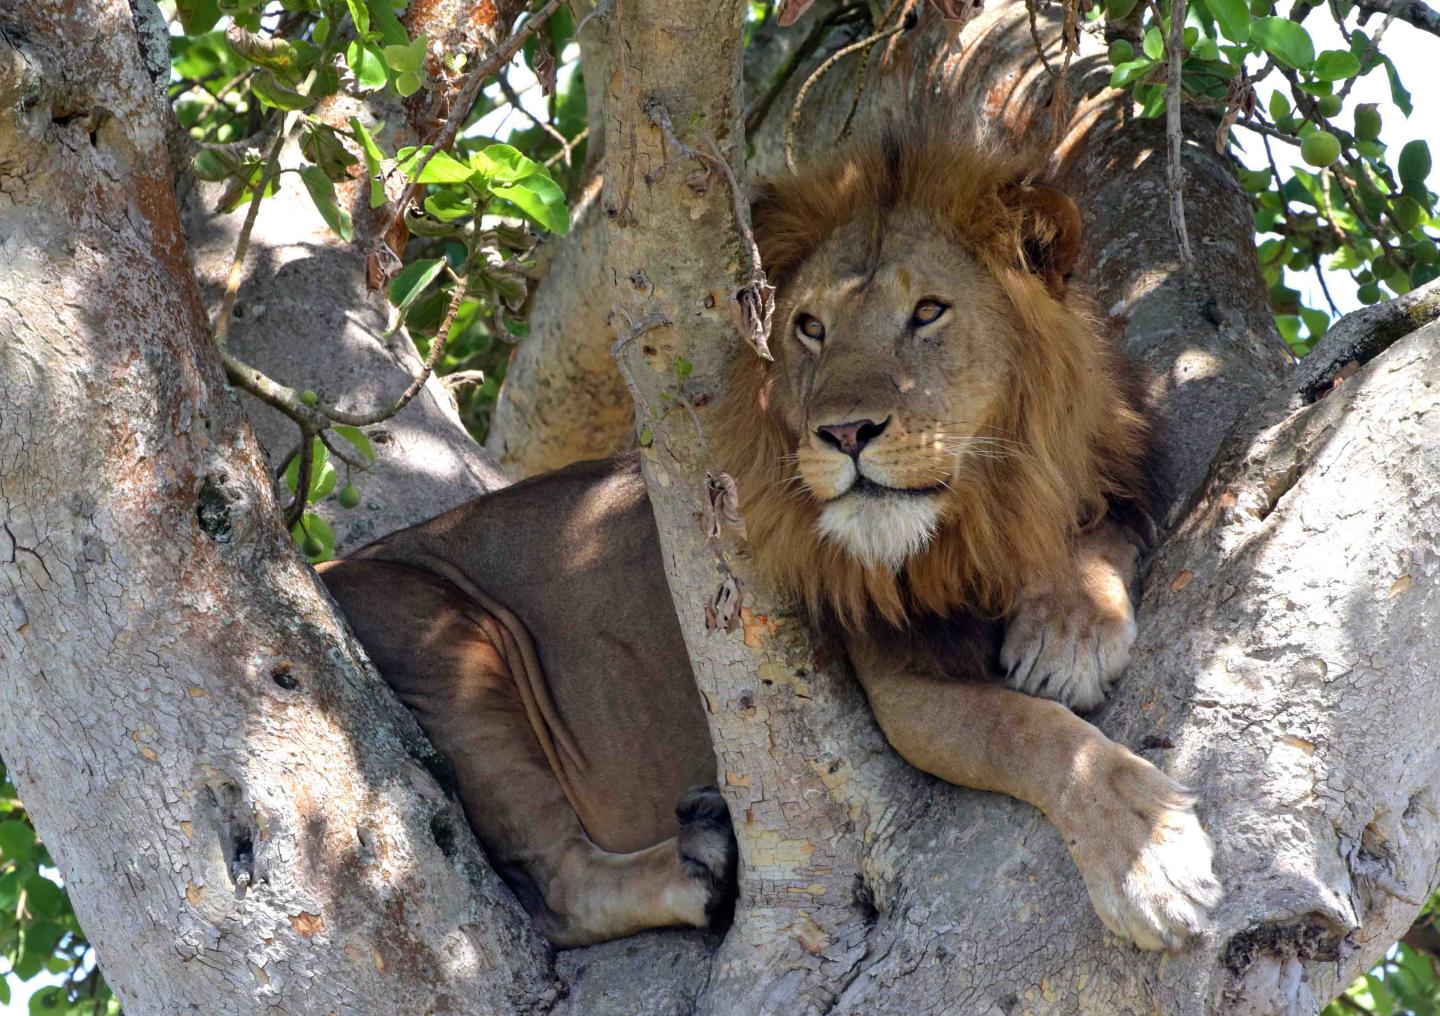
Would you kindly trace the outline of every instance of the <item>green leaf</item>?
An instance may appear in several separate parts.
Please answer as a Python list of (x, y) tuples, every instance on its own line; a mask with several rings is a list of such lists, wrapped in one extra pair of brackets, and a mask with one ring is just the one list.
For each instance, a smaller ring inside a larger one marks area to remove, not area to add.
[(1313, 75), (1321, 81), (1334, 81), (1346, 79), (1354, 76), (1360, 72), (1360, 62), (1353, 53), (1342, 50), (1327, 50), (1319, 55), (1314, 64)]
[(1293, 69), (1308, 70), (1316, 59), (1313, 43), (1305, 29), (1299, 24), (1284, 17), (1271, 16), (1255, 19), (1251, 24), (1250, 32), (1251, 40), (1281, 63)]
[(1412, 140), (1402, 147), (1397, 163), (1397, 171), (1404, 190), (1408, 192), (1424, 192), (1425, 184), (1432, 167), (1432, 162), (1427, 142), (1423, 140)]
[(450, 222), (475, 214), (475, 201), (471, 194), (456, 188), (440, 189), (427, 197), (424, 203), (424, 209), (431, 216), (443, 222)]
[(1155, 61), (1148, 59), (1141, 59), (1120, 64), (1113, 69), (1110, 84), (1112, 88), (1122, 88), (1130, 84), (1156, 66)]
[(0, 823), (0, 863), (9, 862), (23, 863), (28, 861), (35, 855), (36, 835), (28, 823), (17, 820), (8, 820)]
[(302, 40), (295, 42), (279, 37), (264, 37), (244, 30), (233, 23), (224, 33), (227, 44), (235, 54), (260, 67), (274, 71), (293, 79), (314, 61), (316, 54), (313, 46)]
[(369, 12), (365, 4), (359, 0), (346, 0), (346, 5), (355, 24), (357, 33), (362, 36), (369, 32), (370, 24)]
[(418, 72), (422, 70), (426, 53), (426, 40), (423, 36), (407, 44), (390, 44), (383, 47), (383, 54), (390, 68), (397, 72)]
[(1208, 6), (1224, 35), (1235, 43), (1249, 42), (1251, 17), (1246, 0), (1207, 0)]
[(474, 176), (476, 171), (444, 151), (436, 152), (420, 170), (419, 175), (415, 177), (415, 170), (426, 153), (431, 149), (429, 145), (417, 149), (403, 148), (397, 154), (397, 168), (413, 181), (420, 183), (463, 183), (468, 181)]
[(1142, 49), (1146, 56), (1156, 61), (1160, 60), (1164, 53), (1164, 41), (1159, 28), (1152, 26), (1145, 34), (1142, 44)]
[(375, 454), (372, 442), (364, 432), (357, 427), (346, 425), (337, 425), (332, 428), (333, 432), (355, 447), (366, 461), (370, 463), (375, 462)]
[(63, 891), (53, 882), (37, 873), (32, 875), (26, 879), (23, 886), (26, 899), (25, 908), (37, 918), (47, 918), (57, 916), (64, 901)]
[(337, 480), (337, 472), (332, 461), (327, 458), (317, 469), (312, 469), (312, 480), (308, 499), (313, 502), (318, 501), (328, 495), (335, 487)]
[(418, 91), (423, 85), (423, 80), (417, 72), (407, 71), (396, 74), (395, 89), (402, 97), (408, 97)]
[(183, 29), (186, 35), (195, 35), (211, 30), (219, 19), (220, 12), (217, 0), (176, 0), (176, 9)]
[(1388, 57), (1383, 57), (1393, 102), (1408, 117), (1413, 111), (1413, 106), (1410, 94), (1402, 84), (1397, 70), (1392, 60)]
[(487, 182), (493, 181), (503, 183), (514, 182), (536, 174), (548, 175), (542, 166), (524, 155), (518, 149), (506, 144), (491, 144), (483, 150), (472, 155), (470, 161)]
[(404, 46), (410, 43), (408, 34), (394, 12), (394, 7), (390, 0), (367, 0), (372, 24), (384, 40), (387, 45)]
[(254, 75), (251, 80), (252, 93), (265, 105), (284, 111), (295, 111), (304, 109), (313, 104), (315, 100), (309, 96), (301, 94), (283, 83), (270, 71), (262, 70)]
[(28, 1005), (29, 1016), (57, 1016), (68, 1009), (68, 1004), (66, 994), (63, 988), (55, 986), (38, 989), (30, 998)]
[(0, 976), (0, 1005), (8, 1006), (11, 1001), (11, 991), (8, 980)]
[(352, 117), (348, 120), (352, 130), (360, 142), (367, 166), (367, 173), (370, 183), (370, 205), (371, 209), (381, 207), (388, 201), (383, 187), (382, 166), (383, 154), (369, 132), (357, 117)]
[(301, 136), (301, 150), (303, 155), (318, 166), (329, 180), (339, 182), (347, 181), (349, 167), (355, 165), (358, 160), (342, 143), (332, 127), (325, 124), (312, 122), (306, 125)]
[(382, 54), (372, 46), (364, 44), (357, 40), (351, 42), (346, 49), (346, 62), (360, 85), (367, 90), (376, 90), (384, 87), (388, 80), (388, 71)]
[(351, 238), (351, 218), (349, 213), (338, 206), (333, 182), (320, 167), (312, 165), (304, 168), (301, 172), (302, 179), (317, 209), (331, 230), (347, 243)]
[(537, 224), (555, 234), (564, 235), (568, 232), (569, 215), (563, 190), (549, 177), (536, 174), (517, 181), (512, 185), (504, 187), (492, 187), (492, 194), (516, 205), (525, 215)]
[(443, 258), (417, 260), (406, 266), (392, 279), (389, 289), (389, 299), (402, 314), (440, 274), (446, 264)]

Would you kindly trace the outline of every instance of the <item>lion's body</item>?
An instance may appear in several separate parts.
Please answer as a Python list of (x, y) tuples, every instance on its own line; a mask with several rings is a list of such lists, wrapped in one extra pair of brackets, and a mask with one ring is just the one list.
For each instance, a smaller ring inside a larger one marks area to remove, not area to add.
[[(1007, 793), (1040, 807), (1062, 831), (1105, 924), (1149, 948), (1176, 947), (1201, 925), (1216, 896), (1208, 843), (1185, 796), (1170, 779), (1068, 711), (1097, 705), (1125, 664), (1135, 629), (1128, 591), (1138, 542), (1123, 523), (1142, 498), (1145, 429), (1118, 356), (1065, 293), (1064, 276), (1079, 247), (1078, 213), (1063, 195), (1018, 182), (1015, 162), (926, 141), (866, 146), (762, 194), (754, 214), (763, 257), (778, 286), (773, 363), (742, 352), (706, 425), (721, 463), (737, 479), (750, 548), (763, 572), (836, 626), (882, 730), (908, 762), (950, 782)], [(718, 791), (686, 789), (715, 781), (715, 757), (669, 596), (645, 488), (633, 463), (585, 464), (496, 493), (370, 546), (322, 573), (382, 672), (456, 768), (459, 792), (482, 845), (554, 942), (570, 946), (669, 924), (706, 924), (734, 897), (735, 848)]]

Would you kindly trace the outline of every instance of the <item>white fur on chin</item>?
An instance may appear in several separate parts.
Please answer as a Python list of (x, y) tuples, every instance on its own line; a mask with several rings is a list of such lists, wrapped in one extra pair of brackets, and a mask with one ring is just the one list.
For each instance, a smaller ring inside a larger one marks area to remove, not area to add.
[(822, 510), (816, 527), (823, 538), (834, 541), (864, 564), (897, 572), (910, 557), (925, 549), (935, 533), (941, 513), (933, 497), (902, 494), (854, 492), (827, 503)]

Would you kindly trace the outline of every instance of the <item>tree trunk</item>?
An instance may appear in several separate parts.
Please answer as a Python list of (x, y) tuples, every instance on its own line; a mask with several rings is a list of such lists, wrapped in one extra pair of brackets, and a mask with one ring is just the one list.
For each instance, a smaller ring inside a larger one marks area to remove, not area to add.
[[(1032, 808), (939, 783), (904, 766), (878, 735), (855, 685), (790, 616), (747, 583), (740, 629), (707, 633), (704, 608), (728, 573), (746, 580), (747, 562), (727, 534), (721, 558), (702, 538), (704, 452), (683, 406), (655, 420), (646, 462), (682, 619), (741, 837), (744, 893), (736, 927), (717, 953), (701, 933), (659, 932), (549, 958), (424, 768), (432, 762), (279, 529), (265, 465), (220, 377), (172, 201), (161, 94), (144, 75), (124, 4), (56, 2), (0, 16), (0, 245), (0, 617), (0, 750), (70, 883), (79, 915), (129, 1012), (159, 1012), (915, 1013), (1311, 1013), (1401, 933), (1438, 874), (1435, 643), (1438, 441), (1433, 327), (1412, 335), (1316, 404), (1296, 410), (1254, 262), (1248, 209), (1202, 118), (1187, 124), (1187, 188), (1198, 268), (1180, 274), (1167, 221), (1160, 135), (1101, 89), (1106, 73), (1088, 36), (1070, 72), (1077, 105), (1056, 171), (1091, 217), (1077, 284), (1154, 372), (1178, 525), (1149, 568), (1134, 661), (1100, 725), (1198, 789), (1228, 895), (1214, 935), (1183, 956), (1161, 961), (1107, 938), (1056, 834)], [(700, 421), (728, 346), (728, 298), (745, 276), (727, 184), (716, 170), (704, 195), (687, 185), (694, 159), (643, 180), (676, 154), (641, 100), (659, 97), (681, 139), (703, 151), (707, 134), (738, 164), (738, 6), (623, 0), (608, 26), (621, 60), (607, 82), (613, 116), (608, 161), (637, 171), (611, 179), (596, 231), (580, 230), (535, 299), (617, 308), (633, 384), (647, 406), (682, 393)], [(1015, 136), (1046, 136), (1049, 83), (1033, 58), (1023, 5), (1011, 2), (966, 28), (959, 48), (928, 15), (862, 102), (861, 124), (938, 89), (950, 107)], [(853, 96), (852, 56), (812, 92), (799, 136), (801, 155), (834, 142)], [(577, 411), (531, 416), (532, 437), (555, 448), (591, 448), (565, 431), (589, 418), (562, 371), (543, 392)], [(416, 468), (388, 525), (488, 481), (471, 472), (451, 483)], [(798, 76), (782, 92), (756, 140), (757, 166), (773, 169)], [(326, 325), (297, 315), (270, 334), (302, 344), (325, 339)], [(258, 260), (285, 264), (290, 237), (264, 229)], [(559, 327), (526, 340), (542, 363)], [(568, 340), (604, 349), (611, 339), (588, 327)]]
[(147, 76), (129, 6), (116, 0), (60, 1), (0, 9), (0, 244), (0, 618), (0, 748), (37, 827), (68, 880), (76, 910), (126, 1011), (148, 1013), (509, 1011), (546, 1006), (555, 994), (544, 947), (488, 867), (429, 770), (442, 768), (377, 678), (278, 522), (267, 466), (222, 377), (180, 227), (166, 147), (165, 79)]

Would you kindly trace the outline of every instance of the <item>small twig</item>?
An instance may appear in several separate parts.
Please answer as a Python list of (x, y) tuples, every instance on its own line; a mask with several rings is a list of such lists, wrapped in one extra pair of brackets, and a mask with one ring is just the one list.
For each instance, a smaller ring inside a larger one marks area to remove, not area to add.
[(430, 349), (420, 371), (401, 395), (386, 407), (368, 412), (350, 412), (322, 405), (315, 407), (333, 422), (353, 426), (367, 426), (381, 422), (399, 413), (421, 391), (443, 354), (448, 341), (448, 333), (466, 292), (466, 280), (459, 277), (447, 267), (447, 271), (453, 282), (452, 293), (444, 315), (432, 340)]
[(1383, 13), (1391, 17), (1397, 17), (1418, 29), (1440, 36), (1440, 12), (1418, 0), (1356, 0), (1356, 6), (1365, 12)]
[(469, 385), (482, 385), (486, 379), (486, 375), (483, 370), (476, 369), (458, 371), (442, 376), (440, 380), (449, 390)]
[(518, 111), (532, 123), (559, 143), (567, 165), (569, 165), (569, 144), (564, 134), (551, 123), (536, 116), (524, 106), (520, 97), (509, 83), (507, 76), (503, 70), (496, 74), (496, 79), (502, 93), (511, 106)]
[(234, 307), (243, 278), (245, 261), (251, 236), (265, 190), (276, 175), (278, 160), (286, 138), (285, 119), (282, 114), (280, 125), (269, 151), (260, 178), (253, 191), (250, 205), (238, 237), (224, 295), (213, 326), (214, 341), (222, 351), (227, 348), (229, 329)]
[(620, 309), (628, 321), (627, 328), (617, 336), (611, 347), (611, 356), (616, 363), (620, 363), (629, 344), (641, 335), (658, 328), (672, 325), (673, 321), (662, 310), (652, 309), (637, 321), (633, 320), (628, 313)]
[(307, 503), (314, 456), (313, 432), (302, 426), (302, 437), (296, 487), (294, 495), (284, 514), (284, 522), (287, 532), (303, 519), (305, 507)]
[[(1237, 125), (1245, 127), (1262, 135), (1267, 138), (1271, 138), (1293, 146), (1299, 146), (1300, 142), (1297, 138), (1261, 121), (1254, 119), (1245, 118), (1237, 121)], [(1277, 183), (1279, 176), (1277, 171), (1276, 175)]]
[(777, 72), (763, 93), (746, 111), (745, 124), (747, 135), (753, 137), (763, 123), (774, 103), (799, 68), (819, 46), (827, 33), (864, 11), (861, 6), (847, 6), (836, 9), (815, 24)]
[(429, 161), (440, 151), (451, 147), (465, 118), (488, 77), (509, 62), (522, 47), (528, 38), (541, 28), (555, 11), (569, 0), (550, 0), (541, 9), (530, 16), (523, 26), (502, 43), (483, 61), (468, 72), (449, 115), (440, 130), (426, 146), (409, 174), (410, 178), (398, 199), (384, 228), (378, 231), (379, 236), (388, 236), (398, 223), (414, 194), (418, 180)]
[(561, 151), (552, 156), (543, 163), (548, 168), (563, 158), (568, 168), (570, 164), (570, 157), (572, 150), (589, 137), (590, 129), (588, 126), (579, 131), (572, 139), (563, 142)]
[(881, 31), (835, 51), (810, 74), (800, 88), (792, 105), (787, 121), (784, 144), (784, 159), (787, 169), (792, 173), (796, 172), (793, 151), (795, 130), (808, 93), (821, 78), (846, 56), (856, 51), (869, 48), (877, 42), (898, 34), (906, 29), (903, 21), (900, 25)]
[(1194, 260), (1187, 231), (1183, 190), (1185, 177), (1183, 163), (1182, 103), (1183, 89), (1181, 67), (1184, 44), (1185, 0), (1172, 0), (1167, 41), (1166, 126), (1167, 148), (1166, 174), (1171, 223), (1177, 239), (1182, 271), (1188, 272), (1193, 268)]
[(1321, 265), (1319, 253), (1312, 251), (1311, 264), (1323, 294), (1332, 314), (1338, 318), (1340, 312), (1328, 288), (1325, 278), (1325, 273)]
[(347, 450), (342, 444), (349, 444), (335, 441), (328, 430), (320, 432), (318, 436), (326, 448), (336, 457), (352, 468), (362, 471), (367, 470), (372, 463), (362, 456)]
[(1303, 405), (1314, 401), (1332, 387), (1337, 372), (1351, 362), (1364, 365), (1403, 337), (1440, 318), (1440, 280), (1433, 280), (1425, 285), (1397, 298), (1352, 312), (1334, 322), (1310, 353), (1299, 362), (1294, 373), (1295, 404)]
[[(1379, 55), (1381, 41), (1385, 33), (1396, 17), (1396, 8), (1401, 5), (1392, 0), (1391, 9), (1387, 11), (1379, 28), (1369, 40), (1365, 56)], [(1337, 95), (1343, 101), (1362, 75), (1357, 74), (1346, 81)], [(1344, 32), (1343, 19), (1337, 18), (1337, 23)], [(1435, 15), (1431, 13), (1440, 23), (1440, 15)]]

